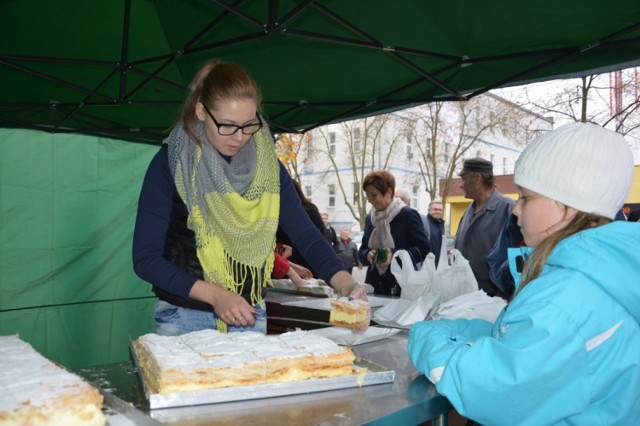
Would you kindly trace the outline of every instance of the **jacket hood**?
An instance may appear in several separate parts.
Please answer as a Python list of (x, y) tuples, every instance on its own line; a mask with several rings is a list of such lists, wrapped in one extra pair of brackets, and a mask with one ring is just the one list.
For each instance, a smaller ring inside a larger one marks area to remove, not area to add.
[(614, 221), (609, 224), (580, 232), (566, 239), (558, 244), (549, 257), (547, 265), (551, 267), (560, 267), (573, 269), (585, 275), (600, 286), (603, 290), (616, 300), (640, 323), (640, 247), (640, 224), (621, 221)]

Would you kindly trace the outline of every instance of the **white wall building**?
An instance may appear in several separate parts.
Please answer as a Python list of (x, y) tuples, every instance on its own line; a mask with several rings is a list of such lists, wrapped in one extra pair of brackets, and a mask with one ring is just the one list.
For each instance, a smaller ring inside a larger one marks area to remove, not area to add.
[[(406, 188), (412, 196), (412, 206), (425, 214), (431, 199), (427, 182), (433, 174), (426, 166), (425, 158), (432, 154), (437, 160), (436, 181), (446, 176), (446, 166), (456, 156), (454, 178), (465, 158), (480, 157), (493, 161), (495, 175), (511, 174), (516, 161), (526, 142), (536, 133), (552, 130), (553, 121), (537, 115), (495, 95), (485, 94), (464, 103), (452, 103), (428, 104), (388, 114), (324, 126), (313, 131), (310, 142), (298, 154), (305, 157), (304, 165), (299, 171), (303, 191), (322, 211), (326, 211), (336, 229), (346, 226), (358, 231), (360, 212), (363, 208), (365, 216), (371, 207), (363, 197), (358, 206), (358, 197), (362, 195), (361, 181), (370, 170), (386, 169), (396, 177), (396, 188)], [(464, 147), (468, 147), (464, 153), (456, 152)], [(436, 134), (437, 144), (430, 144)]]

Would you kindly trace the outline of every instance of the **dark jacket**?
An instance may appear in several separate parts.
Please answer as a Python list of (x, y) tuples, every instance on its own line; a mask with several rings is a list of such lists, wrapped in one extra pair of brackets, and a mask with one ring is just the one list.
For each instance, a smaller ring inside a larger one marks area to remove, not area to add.
[[(395, 246), (391, 251), (405, 250), (409, 253), (415, 265), (422, 262), (430, 251), (429, 242), (426, 235), (422, 221), (419, 214), (416, 210), (409, 207), (404, 207), (401, 211), (390, 223), (390, 231), (394, 241)], [(358, 254), (360, 261), (363, 265), (369, 265), (366, 276), (366, 283), (371, 284), (374, 288), (375, 294), (392, 295), (400, 295), (400, 290), (394, 275), (391, 272), (389, 267), (381, 276), (376, 267), (370, 265), (367, 259), (367, 254), (370, 249), (368, 245), (369, 239), (374, 228), (369, 214), (366, 218), (364, 232), (361, 246)]]
[[(169, 167), (167, 149), (163, 146), (152, 160), (145, 176), (140, 195), (134, 232), (132, 253), (134, 270), (139, 277), (153, 284), (156, 294), (168, 294), (193, 302), (188, 295), (195, 282), (203, 277), (201, 269), (196, 263), (195, 244), (192, 234), (186, 227), (186, 209), (175, 198), (175, 185)], [(291, 179), (285, 168), (280, 163), (279, 167), (280, 181), (280, 200), (279, 219), (284, 231), (292, 237), (292, 243), (301, 250), (301, 255), (310, 259), (313, 267), (319, 271), (319, 277), (328, 283), (335, 273), (344, 269), (342, 262), (330, 247), (321, 233), (313, 224), (303, 209)]]
[(496, 288), (489, 279), (489, 267), (487, 263), (487, 258), (500, 234), (505, 223), (508, 220), (515, 202), (502, 194), (496, 189), (481, 210), (474, 214), (475, 202), (469, 205), (462, 216), (455, 240), (455, 246), (468, 261), (477, 281), (479, 288), (491, 296), (496, 295)]

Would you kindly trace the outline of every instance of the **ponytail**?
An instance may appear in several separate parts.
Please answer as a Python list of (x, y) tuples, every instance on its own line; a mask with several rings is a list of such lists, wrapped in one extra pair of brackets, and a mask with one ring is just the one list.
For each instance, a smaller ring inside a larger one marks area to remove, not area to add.
[(203, 143), (196, 135), (197, 119), (195, 112), (197, 103), (201, 102), (214, 110), (218, 102), (228, 100), (240, 100), (249, 99), (254, 100), (259, 108), (261, 101), (261, 95), (257, 85), (247, 70), (239, 64), (226, 63), (214, 58), (200, 69), (189, 86), (189, 93), (186, 99), (179, 119), (183, 122), (184, 130), (197, 144)]

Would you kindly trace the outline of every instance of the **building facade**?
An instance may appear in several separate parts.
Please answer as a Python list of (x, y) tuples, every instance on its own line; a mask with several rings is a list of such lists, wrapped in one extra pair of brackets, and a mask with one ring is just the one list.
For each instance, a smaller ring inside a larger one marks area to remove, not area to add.
[(405, 188), (411, 196), (411, 206), (425, 214), (432, 198), (442, 199), (440, 180), (455, 177), (465, 158), (480, 157), (493, 161), (495, 175), (512, 174), (515, 162), (527, 141), (537, 133), (552, 130), (553, 121), (533, 113), (495, 95), (485, 94), (463, 103), (431, 103), (387, 114), (323, 126), (312, 131), (297, 151), (298, 169), (293, 175), (298, 175), (304, 193), (320, 210), (328, 213), (331, 222), (336, 228), (349, 227), (355, 232), (359, 231), (370, 208), (360, 185), (369, 171), (383, 169), (390, 171), (396, 177), (396, 188)]

